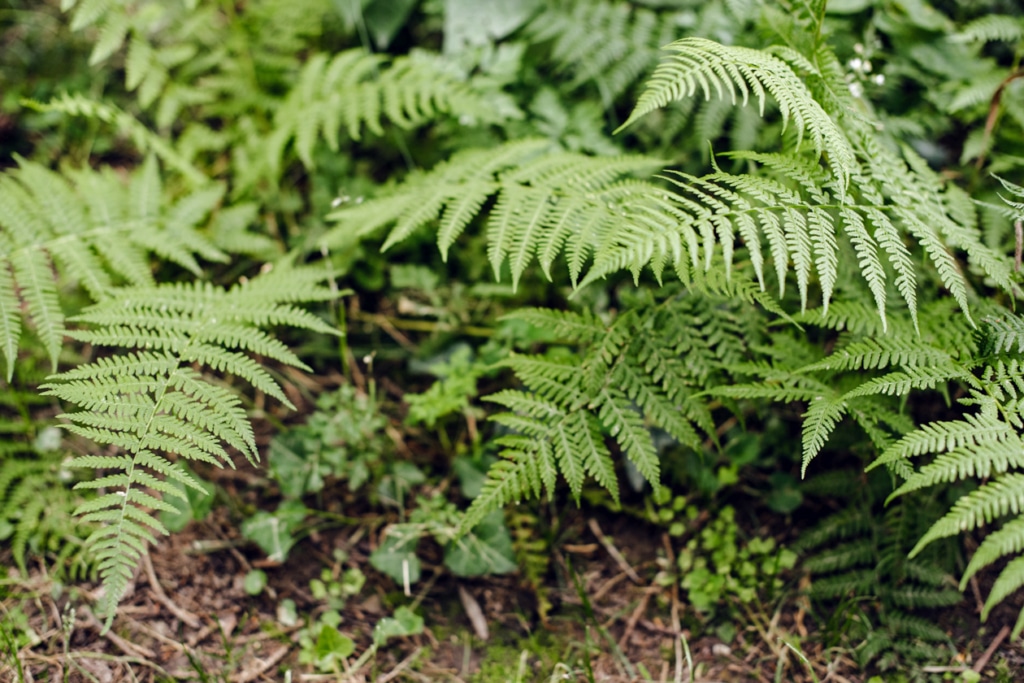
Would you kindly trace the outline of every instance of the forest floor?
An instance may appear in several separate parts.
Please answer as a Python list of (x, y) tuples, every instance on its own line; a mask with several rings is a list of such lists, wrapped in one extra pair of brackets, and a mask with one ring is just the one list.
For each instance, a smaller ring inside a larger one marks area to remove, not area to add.
[[(537, 618), (536, 595), (515, 576), (459, 580), (439, 571), (412, 590), (427, 624), (423, 634), (392, 642), (356, 668), (337, 675), (311, 674), (302, 662), (304, 621), (284, 624), (275, 607), (287, 597), (295, 602), (298, 614), (314, 617), (324, 606), (311, 593), (307, 583), (327, 566), (337, 575), (334, 549), (347, 551), (346, 565), (360, 567), (368, 579), (360, 595), (343, 609), (342, 630), (357, 641), (355, 659), (371, 645), (373, 627), (402, 590), (366, 563), (376, 538), (367, 526), (318, 532), (303, 541), (285, 564), (270, 564), (238, 543), (238, 534), (222, 509), (204, 522), (164, 539), (144, 562), (110, 630), (105, 633), (88, 606), (95, 596), (86, 585), (75, 588), (53, 583), (42, 569), (7, 585), (4, 614), (22, 614), (39, 641), (5, 655), (0, 671), (2, 681), (218, 681), (237, 683), (260, 681), (451, 681), (455, 682), (542, 681), (813, 681), (858, 682), (868, 678), (840, 648), (825, 648), (816, 634), (817, 625), (794, 594), (775, 604), (748, 611), (730, 644), (679, 626), (687, 609), (675, 591), (652, 582), (652, 570), (666, 551), (654, 530), (639, 528), (624, 518), (603, 520), (579, 510), (572, 513), (543, 589), (553, 606), (544, 622)], [(983, 680), (1024, 680), (1024, 648), (1006, 637), (1014, 616), (1011, 610), (995, 615), (983, 630), (968, 600), (955, 616), (958, 660), (945, 669), (951, 675), (966, 669), (982, 672)], [(271, 579), (261, 596), (250, 596), (242, 586), (245, 574), (254, 567), (263, 567)], [(785, 643), (801, 642), (799, 654)]]
[[(109, 631), (90, 609), (99, 596), (95, 584), (61, 584), (37, 561), (26, 577), (12, 569), (0, 586), (0, 681), (101, 683), (187, 681), (238, 683), (290, 681), (441, 681), (487, 683), (511, 681), (812, 682), (857, 683), (869, 679), (835, 635), (834, 615), (814, 613), (800, 591), (807, 581), (794, 573), (786, 577), (786, 587), (772, 602), (732, 607), (715, 621), (731, 628), (703, 628), (703, 618), (681, 598), (677, 582), (659, 581), (659, 568), (674, 567), (673, 542), (661, 527), (590, 505), (536, 506), (536, 514), (548, 517), (547, 567), (538, 586), (519, 574), (461, 579), (443, 570), (439, 547), (425, 548), (424, 579), (405, 590), (368, 563), (389, 519), (350, 494), (339, 493), (334, 505), (348, 521), (316, 527), (292, 549), (285, 563), (275, 563), (238, 533), (238, 509), (266, 507), (267, 475), (240, 460), (237, 469), (204, 472), (231, 501), (179, 533), (162, 538), (139, 568)], [(959, 607), (936, 613), (936, 619), (957, 645), (955, 660), (922, 672), (932, 680), (969, 680), (962, 672), (980, 672), (981, 680), (1024, 681), (1024, 646), (1007, 638), (1020, 605), (1004, 604), (982, 625), (977, 615), (994, 573), (974, 584)], [(355, 651), (332, 673), (312, 673), (317, 641), (311, 627), (328, 607), (311, 590), (309, 581), (357, 568), (367, 582), (343, 607), (340, 630), (355, 641)], [(378, 650), (372, 646), (374, 625), (404, 603), (424, 616), (423, 634), (390, 640)], [(786, 543), (814, 518), (786, 519), (757, 511), (758, 533)], [(246, 591), (245, 577), (254, 569), (263, 569), (269, 581), (256, 596)], [(291, 397), (301, 410), (312, 402), (293, 387)], [(265, 446), (274, 431), (265, 421), (258, 431)], [(9, 552), (0, 550), (0, 566), (13, 566)], [(280, 607), (290, 599), (296, 608), (289, 616)], [(413, 448), (431, 448), (420, 438)]]

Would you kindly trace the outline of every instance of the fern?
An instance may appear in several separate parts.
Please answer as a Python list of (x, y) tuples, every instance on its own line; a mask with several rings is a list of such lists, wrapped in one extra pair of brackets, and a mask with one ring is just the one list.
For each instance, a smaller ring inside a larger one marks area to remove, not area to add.
[(719, 99), (730, 98), (735, 105), (737, 89), (745, 106), (751, 94), (756, 98), (763, 117), (767, 95), (771, 95), (777, 102), (784, 121), (792, 120), (798, 131), (798, 145), (804, 134), (808, 134), (817, 153), (826, 153), (837, 178), (840, 199), (844, 195), (849, 179), (856, 166), (854, 151), (848, 140), (831, 117), (813, 97), (804, 83), (785, 62), (764, 51), (723, 45), (701, 38), (686, 38), (671, 44), (666, 49), (676, 54), (658, 67), (623, 127), (627, 127), (640, 118), (674, 100), (691, 97), (699, 91), (709, 100), (714, 93)]
[(118, 282), (139, 286), (153, 285), (149, 256), (153, 255), (175, 263), (198, 275), (200, 269), (196, 257), (221, 261), (227, 257), (195, 228), (219, 202), (223, 188), (208, 185), (172, 203), (166, 200), (155, 158), (150, 157), (125, 185), (109, 168), (103, 171), (69, 170), (60, 175), (32, 162), (19, 159), (19, 168), (0, 176), (0, 349), (6, 361), (8, 381), (12, 375), (25, 321), (30, 321), (55, 367), (63, 343), (65, 320), (54, 268), (81, 286), (93, 300), (103, 300)]
[[(737, 398), (765, 398), (782, 402), (800, 401), (808, 404), (803, 417), (802, 444), (804, 473), (844, 417), (848, 415), (867, 433), (875, 445), (888, 451), (880, 462), (896, 468), (903, 477), (909, 474), (903, 458), (924, 452), (936, 442), (962, 443), (971, 438), (985, 439), (990, 430), (974, 421), (960, 425), (933, 425), (906, 436), (901, 436), (915, 427), (889, 397), (904, 396), (914, 390), (943, 390), (950, 382), (960, 382), (969, 387), (981, 387), (973, 372), (978, 344), (965, 318), (951, 319), (948, 304), (933, 304), (923, 312), (919, 321), (920, 338), (906, 321), (900, 321), (884, 334), (878, 323), (858, 322), (859, 328), (839, 336), (830, 355), (814, 360), (810, 348), (791, 353), (774, 365), (748, 367), (746, 373), (758, 379), (754, 382), (713, 389), (712, 394)], [(867, 315), (866, 305), (855, 308), (847, 305), (837, 315), (829, 312), (823, 322), (816, 311), (797, 319), (827, 328), (846, 327)], [(785, 334), (773, 336), (773, 345), (781, 345)], [(994, 386), (1007, 382), (1006, 376), (988, 383)]]
[[(978, 488), (960, 497), (948, 512), (922, 535), (911, 553), (912, 558), (937, 540), (989, 525), (1009, 515), (1010, 519), (986, 537), (965, 570), (960, 588), (982, 568), (1008, 556), (1012, 559), (1001, 571), (984, 605), (982, 618), (1024, 583), (1024, 563), (1019, 555), (1024, 545), (1022, 517), (1024, 510), (1024, 443), (1019, 399), (1024, 393), (1024, 373), (1019, 362), (1022, 352), (1018, 339), (1021, 322), (1015, 315), (1007, 314), (986, 319), (979, 342), (980, 366), (975, 372), (972, 392), (961, 403), (978, 407), (978, 413), (965, 415), (963, 420), (926, 424), (883, 452), (871, 467), (891, 466), (913, 456), (934, 455), (929, 462), (906, 475), (906, 480), (891, 497), (943, 483), (980, 479), (984, 481)], [(1023, 612), (1013, 631), (1014, 638), (1024, 629)]]
[(456, 116), (462, 124), (487, 124), (522, 116), (509, 97), (494, 88), (452, 75), (440, 58), (423, 53), (397, 58), (390, 65), (381, 57), (357, 49), (342, 52), (330, 58), (325, 54), (316, 54), (304, 65), (287, 97), (276, 111), (266, 150), (269, 162), (276, 175), (284, 147), (293, 139), (297, 155), (308, 169), (314, 168), (313, 149), (318, 136), (322, 136), (331, 150), (338, 151), (340, 129), (344, 129), (352, 140), (359, 140), (364, 127), (377, 135), (382, 135), (381, 119), (385, 117), (402, 128), (411, 128), (444, 114)]
[(965, 43), (1001, 41), (1006, 42), (1016, 42), (1024, 40), (1024, 22), (1019, 17), (1006, 15), (991, 14), (970, 22), (957, 33), (949, 37), (952, 41)]
[(662, 429), (677, 442), (698, 451), (702, 446), (702, 432), (716, 439), (710, 409), (694, 389), (723, 376), (747, 354), (745, 339), (754, 331), (741, 329), (737, 315), (724, 300), (690, 294), (635, 306), (608, 325), (589, 315), (534, 309), (511, 315), (554, 333), (563, 342), (581, 346), (578, 357), (513, 356), (503, 363), (512, 369), (528, 390), (504, 390), (486, 398), (510, 411), (491, 418), (517, 434), (499, 437), (503, 460), (491, 470), (479, 496), (474, 500), (461, 525), (467, 530), (495, 508), (528, 497), (553, 494), (558, 475), (564, 478), (573, 497), (579, 500), (584, 482), (590, 477), (617, 499), (619, 483), (606, 437), (610, 438), (649, 483), (658, 484), (660, 465), (650, 429)]
[(199, 485), (172, 457), (231, 466), (229, 447), (256, 461), (256, 443), (237, 391), (202, 374), (203, 370), (243, 379), (258, 390), (291, 405), (273, 376), (245, 352), (292, 366), (306, 367), (290, 350), (259, 328), (277, 324), (332, 334), (333, 329), (294, 303), (331, 298), (336, 293), (318, 284), (325, 277), (322, 271), (295, 269), (282, 261), (271, 272), (226, 291), (201, 283), (130, 288), (115, 292), (74, 319), (82, 328), (67, 333), (79, 342), (129, 351), (120, 355), (106, 356), (55, 376), (43, 387), (47, 393), (84, 409), (64, 416), (70, 431), (110, 448), (105, 454), (77, 456), (71, 466), (107, 471), (104, 476), (78, 484), (79, 489), (96, 489), (102, 494), (82, 504), (76, 511), (83, 522), (102, 525), (89, 538), (105, 588), (103, 607), (109, 624), (141, 554), (163, 527), (150, 510), (173, 510), (173, 505), (157, 496), (182, 496), (182, 489), (173, 484), (195, 487)]
[(66, 481), (72, 479), (64, 453), (60, 451), (41, 452), (23, 444), (11, 443), (17, 449), (13, 452), (4, 452), (0, 461), (0, 539), (8, 543), (16, 565), (21, 571), (27, 573), (27, 557), (30, 552), (35, 555), (53, 555), (53, 569), (59, 575), (78, 577), (90, 575), (95, 567), (94, 559), (88, 548), (80, 539), (88, 537), (94, 527), (87, 522), (74, 516), (74, 511), (82, 502), (82, 496), (70, 490)]
[(535, 257), (547, 275), (560, 252), (567, 252), (570, 276), (577, 281), (589, 259), (615, 237), (632, 201), (643, 201), (657, 189), (654, 184), (628, 179), (629, 175), (660, 166), (663, 162), (643, 156), (596, 158), (565, 152), (544, 152), (549, 145), (546, 141), (528, 140), (508, 144), (497, 150), (474, 150), (460, 153), (428, 174), (414, 174), (399, 193), (339, 210), (330, 216), (341, 224), (321, 239), (324, 246), (339, 247), (353, 239), (353, 233), (364, 235), (393, 224), (383, 248), (387, 249), (425, 225), (439, 219), (438, 242), (443, 257), (491, 197), (498, 197), (486, 229), (489, 243), (488, 257), (497, 278), (507, 260), (515, 285)]
[(918, 277), (907, 241), (915, 241), (961, 308), (968, 311), (968, 293), (962, 269), (949, 251), (956, 248), (1005, 290), (1015, 290), (1010, 262), (983, 244), (972, 209), (908, 148), (897, 153), (881, 143), (864, 123), (849, 118), (850, 134), (843, 131), (786, 63), (764, 52), (720, 46), (705, 40), (689, 39), (675, 43), (682, 56), (665, 64), (635, 110), (630, 122), (674, 98), (691, 96), (699, 87), (707, 96), (774, 95), (788, 102), (783, 113), (811, 137), (817, 155), (824, 154), (827, 166), (797, 151), (784, 154), (734, 153), (762, 172), (737, 175), (719, 171), (700, 177), (670, 170), (663, 178), (673, 191), (654, 181), (622, 178), (661, 163), (648, 158), (593, 158), (561, 152), (540, 153), (540, 143), (510, 143), (496, 150), (466, 151), (429, 173), (416, 175), (388, 196), (331, 214), (341, 224), (324, 237), (324, 244), (338, 246), (362, 229), (362, 234), (393, 224), (385, 248), (439, 219), (438, 243), (444, 255), (470, 222), (497, 196), (487, 222), (490, 261), (497, 276), (508, 258), (515, 284), (536, 253), (546, 275), (559, 252), (567, 254), (571, 279), (584, 285), (626, 269), (636, 277), (648, 266), (659, 281), (669, 266), (687, 283), (691, 268), (701, 264), (707, 271), (720, 248), (729, 276), (739, 236), (761, 287), (765, 288), (766, 262), (772, 260), (781, 298), (792, 263), (803, 309), (808, 305), (813, 277), (818, 276), (825, 315), (840, 277), (840, 247), (851, 249), (885, 326), (890, 276), (916, 322)]
[(168, 141), (148, 128), (132, 115), (111, 104), (92, 100), (82, 95), (65, 93), (45, 103), (30, 101), (25, 103), (28, 107), (44, 112), (53, 111), (69, 116), (78, 116), (108, 124), (129, 136), (139, 151), (153, 154), (188, 180), (194, 187), (208, 183), (206, 176), (200, 171)]
[(534, 42), (550, 44), (551, 57), (557, 74), (569, 74), (571, 89), (592, 82), (596, 84), (606, 109), (657, 63), (660, 47), (674, 38), (677, 30), (673, 14), (611, 1), (572, 0), (545, 4), (542, 11), (525, 27), (525, 34)]
[[(848, 484), (858, 474), (846, 471), (844, 488), (829, 489), (829, 498), (844, 499), (844, 510), (827, 517), (814, 527), (802, 533), (794, 548), (805, 556), (801, 566), (811, 574), (809, 597), (831, 609), (836, 601), (844, 601), (846, 610), (860, 598), (871, 596), (871, 607), (865, 607), (858, 627), (847, 634), (854, 639), (857, 657), (863, 667), (874, 661), (883, 669), (898, 664), (920, 666), (948, 655), (946, 634), (926, 619), (913, 613), (917, 610), (949, 606), (962, 600), (941, 560), (950, 557), (937, 551), (915, 559), (906, 559), (907, 544), (927, 524), (928, 512), (934, 508), (934, 501), (917, 497), (914, 505), (902, 505), (877, 515), (875, 506), (887, 484), (886, 478), (874, 475), (852, 487)], [(817, 486), (814, 478), (807, 482), (809, 492)]]

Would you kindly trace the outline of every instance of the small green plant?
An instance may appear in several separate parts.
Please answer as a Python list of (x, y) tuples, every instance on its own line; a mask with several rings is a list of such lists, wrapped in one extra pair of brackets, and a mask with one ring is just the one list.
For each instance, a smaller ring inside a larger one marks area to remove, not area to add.
[[(758, 537), (742, 542), (735, 518), (735, 509), (728, 504), (715, 514), (713, 520), (685, 545), (677, 557), (680, 586), (685, 590), (689, 601), (696, 609), (710, 618), (722, 607), (734, 603), (745, 605), (771, 596), (783, 587), (781, 572), (794, 567), (798, 555), (791, 550), (778, 547), (774, 539)], [(687, 509), (687, 518), (696, 519), (696, 508)]]
[[(322, 602), (325, 607), (316, 620), (298, 633), (298, 641), (301, 648), (299, 658), (300, 663), (314, 666), (318, 671), (339, 673), (346, 659), (355, 652), (355, 643), (350, 637), (340, 632), (338, 627), (343, 623), (342, 611), (348, 599), (359, 594), (365, 582), (365, 575), (357, 568), (351, 568), (336, 576), (330, 568), (324, 568), (319, 578), (312, 579), (309, 584), (310, 591), (315, 599)], [(345, 561), (343, 557), (336, 557), (339, 562)]]
[(356, 491), (372, 479), (380, 477), (384, 456), (393, 449), (383, 432), (388, 419), (381, 413), (372, 396), (360, 393), (352, 385), (344, 385), (335, 391), (322, 394), (317, 398), (315, 410), (302, 425), (291, 428), (274, 438), (269, 449), (269, 471), (279, 485), (283, 497), (297, 500), (309, 494), (322, 492), (327, 480), (347, 481), (349, 490)]
[(515, 570), (516, 564), (511, 537), (500, 510), (489, 514), (470, 532), (459, 535), (460, 515), (456, 506), (438, 494), (430, 498), (419, 496), (408, 522), (390, 525), (381, 544), (370, 556), (370, 562), (377, 569), (407, 588), (421, 577), (421, 563), (416, 550), (422, 538), (429, 537), (444, 548), (444, 566), (457, 576), (475, 576), (507, 573)]

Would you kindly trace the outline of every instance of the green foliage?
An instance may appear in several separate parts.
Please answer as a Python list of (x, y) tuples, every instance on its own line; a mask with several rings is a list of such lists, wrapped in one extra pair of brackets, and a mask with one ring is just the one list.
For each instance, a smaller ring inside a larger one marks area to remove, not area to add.
[(767, 599), (782, 587), (781, 572), (793, 568), (798, 557), (789, 549), (777, 548), (773, 538), (753, 538), (743, 543), (738, 542), (738, 528), (735, 521), (735, 508), (726, 506), (716, 512), (712, 521), (700, 531), (698, 536), (689, 540), (677, 557), (680, 585), (686, 591), (689, 602), (702, 614), (711, 615), (720, 607), (735, 602), (741, 604), (751, 603), (760, 598)]
[(408, 522), (390, 525), (387, 529), (385, 539), (369, 558), (375, 568), (406, 588), (420, 580), (421, 563), (416, 551), (421, 538), (430, 537), (444, 548), (444, 564), (455, 576), (476, 576), (508, 573), (516, 569), (511, 538), (500, 511), (496, 510), (480, 519), (473, 530), (467, 533), (459, 533), (460, 519), (455, 506), (440, 496), (427, 499), (420, 496)]
[[(916, 490), (966, 480), (982, 480), (981, 485), (960, 497), (949, 511), (923, 534), (910, 554), (915, 557), (934, 541), (989, 525), (1008, 515), (1013, 516), (997, 530), (989, 533), (970, 561), (961, 581), (961, 588), (981, 569), (1003, 558), (1011, 558), (993, 585), (982, 611), (982, 618), (1024, 583), (1023, 563), (1020, 554), (1024, 546), (1024, 525), (1020, 516), (1024, 477), (1018, 470), (1024, 467), (1022, 430), (1024, 426), (1024, 368), (1019, 336), (1022, 320), (1008, 312), (1005, 318), (988, 320), (982, 329), (972, 391), (961, 402), (977, 409), (962, 420), (931, 423), (908, 435), (885, 450), (870, 467), (901, 465), (911, 458), (934, 456), (925, 464), (906, 473), (904, 482), (892, 494), (893, 499)], [(1024, 615), (1022, 611), (1012, 634), (1015, 638), (1024, 628)]]
[(295, 427), (275, 437), (270, 446), (268, 465), (285, 498), (296, 499), (323, 490), (326, 479), (347, 480), (350, 490), (358, 490), (379, 470), (383, 455), (390, 449), (383, 433), (386, 419), (367, 395), (357, 393), (353, 386), (344, 385), (335, 392), (325, 393), (317, 398), (316, 409), (303, 425)]
[[(929, 557), (935, 541), (1005, 519), (983, 542), (965, 576), (1006, 560), (985, 613), (1024, 583), (1020, 521), (1024, 322), (1011, 311), (1021, 291), (1013, 257), (1024, 209), (1023, 25), (1012, 0), (947, 3), (572, 0), (501, 7), (463, 2), (332, 3), (321, 0), (65, 0), (47, 16), (51, 29), (4, 33), (0, 75), (13, 85), (0, 103), (0, 138), (25, 156), (0, 174), (0, 345), (13, 391), (36, 388), (18, 374), (37, 340), (57, 374), (44, 387), (50, 398), (79, 406), (67, 429), (100, 445), (69, 463), (99, 473), (70, 492), (61, 455), (36, 453), (25, 440), (0, 462), (0, 524), (22, 564), (28, 552), (73, 553), (54, 540), (96, 525), (91, 546), (106, 584), (107, 617), (153, 533), (201, 517), (211, 498), (186, 460), (222, 466), (238, 455), (259, 456), (238, 379), (256, 388), (261, 416), (264, 394), (289, 405), (276, 367), (353, 374), (377, 357), (401, 393), (409, 389), (392, 370), (427, 359), (439, 381), (409, 398), (407, 426), (427, 425), (453, 460), (394, 460), (379, 400), (348, 388), (324, 396), (306, 424), (273, 437), (268, 459), (285, 501), (250, 516), (242, 534), (283, 562), (334, 478), (396, 517), (373, 556), (376, 568), (407, 586), (420, 575), (420, 543), (438, 542), (450, 570), (462, 576), (509, 571), (519, 561), (535, 589), (548, 566), (536, 519), (512, 515), (513, 541), (499, 508), (530, 497), (580, 496), (591, 479), (617, 500), (622, 472), (637, 485), (728, 489), (743, 478), (733, 420), (756, 442), (800, 413), (802, 470), (835, 474), (836, 459), (861, 456), (898, 481), (887, 513), (875, 505), (891, 492), (879, 487), (800, 540), (824, 551), (811, 561), (816, 592), (878, 602), (879, 611), (844, 609), (863, 661), (914, 666), (939, 635), (913, 611), (952, 599)], [(295, 335), (334, 329), (297, 305), (335, 298), (335, 275), (358, 284), (356, 340), (330, 350)], [(70, 68), (67, 82), (41, 76), (33, 59), (18, 60), (35, 39), (90, 47), (92, 71)], [(355, 650), (336, 624), (323, 623), (303, 634), (308, 665), (336, 674)], [(791, 452), (767, 445), (754, 456), (776, 496), (769, 506), (788, 515), (802, 500), (789, 479)], [(741, 551), (725, 518), (692, 548), (686, 564), (742, 573), (724, 552)], [(417, 496), (452, 465), (471, 504), (465, 516), (446, 496)], [(936, 525), (915, 507), (929, 490), (950, 492), (959, 500)], [(721, 584), (700, 594), (699, 575), (685, 587), (707, 605), (726, 593), (747, 598), (753, 583)], [(653, 506), (660, 523), (685, 527), (687, 493)], [(474, 456), (448, 438), (445, 419), (465, 415)], [(383, 638), (420, 629), (411, 612), (381, 627)], [(229, 286), (286, 252), (269, 273)], [(464, 311), (467, 290), (481, 302), (473, 317)], [(485, 424), (477, 396), (499, 411)], [(279, 341), (263, 329), (296, 326)], [(363, 244), (380, 239), (387, 255), (375, 255)], [(45, 411), (21, 410), (25, 424)]]
[(84, 327), (67, 333), (79, 341), (128, 351), (55, 375), (44, 388), (48, 394), (83, 408), (66, 416), (69, 430), (96, 443), (114, 447), (105, 455), (80, 455), (70, 462), (75, 467), (106, 470), (109, 474), (77, 484), (77, 488), (101, 490), (101, 495), (82, 504), (76, 512), (83, 521), (102, 525), (89, 537), (106, 589), (103, 608), (109, 623), (141, 555), (155, 532), (166, 533), (164, 525), (146, 509), (175, 513), (177, 508), (147, 491), (184, 498), (175, 482), (203, 490), (193, 476), (170, 459), (171, 455), (220, 466), (233, 464), (227, 446), (255, 461), (257, 454), (254, 436), (237, 391), (212, 381), (198, 369), (234, 375), (260, 391), (291, 405), (275, 379), (245, 352), (294, 366), (306, 367), (289, 349), (259, 328), (282, 324), (332, 334), (334, 329), (294, 303), (328, 298), (334, 294), (321, 286), (323, 271), (292, 268), (284, 261), (268, 273), (226, 291), (209, 285), (169, 285), (116, 291), (73, 319)]
[(744, 308), (723, 298), (706, 298), (685, 294), (670, 295), (661, 300), (640, 293), (627, 312), (607, 324), (591, 314), (528, 309), (514, 314), (576, 348), (575, 352), (550, 352), (542, 356), (513, 355), (503, 364), (513, 369), (529, 391), (508, 389), (486, 397), (513, 412), (495, 415), (492, 420), (516, 432), (496, 439), (503, 449), (479, 495), (473, 502), (462, 524), (467, 530), (492, 510), (527, 497), (553, 496), (558, 475), (564, 477), (574, 498), (579, 499), (585, 478), (592, 477), (617, 500), (619, 485), (606, 434), (649, 483), (658, 486), (661, 464), (649, 429), (656, 426), (682, 445), (699, 450), (702, 442), (700, 431), (714, 436), (712, 415), (706, 399), (699, 396), (697, 388), (726, 378), (730, 367), (743, 361), (747, 347), (758, 333), (741, 322)]
[(88, 169), (57, 174), (34, 162), (20, 160), (18, 169), (0, 176), (0, 304), (0, 348), (6, 361), (8, 383), (12, 377), (25, 319), (30, 320), (54, 367), (63, 344), (65, 317), (57, 282), (51, 274), (54, 267), (98, 301), (108, 298), (117, 283), (143, 287), (155, 284), (150, 268), (151, 255), (166, 259), (197, 275), (201, 272), (196, 256), (211, 260), (226, 260), (227, 256), (195, 229), (219, 203), (224, 189), (210, 185), (172, 202), (167, 200), (155, 158), (148, 158), (125, 184), (108, 168), (99, 173)]
[[(852, 488), (848, 480), (859, 475), (854, 472), (836, 471), (808, 483), (807, 492), (824, 494), (844, 500), (844, 508), (803, 533), (794, 548), (806, 556), (801, 565), (811, 576), (810, 596), (829, 614), (832, 633), (856, 647), (857, 658), (864, 667), (873, 662), (882, 670), (921, 668), (925, 664), (945, 661), (949, 655), (947, 634), (930, 621), (914, 615), (912, 611), (949, 606), (962, 600), (947, 567), (950, 554), (947, 549), (934, 548), (933, 552), (913, 558), (907, 557), (910, 544), (930, 522), (930, 515), (937, 508), (936, 501), (915, 496), (914, 503), (891, 508), (880, 515), (877, 510), (878, 495), (886, 486), (885, 478), (876, 476)], [(877, 601), (875, 605), (863, 602), (865, 598)]]
[(23, 572), (28, 571), (27, 558), (31, 556), (51, 556), (57, 574), (83, 578), (93, 573), (95, 561), (80, 539), (87, 537), (94, 527), (73, 515), (82, 498), (71, 491), (69, 483), (75, 481), (74, 473), (69, 469), (66, 453), (59, 449), (36, 449), (13, 442), (0, 463), (0, 541), (8, 545), (18, 568)]
[(308, 168), (314, 166), (313, 149), (319, 133), (332, 151), (338, 151), (338, 131), (343, 128), (351, 139), (359, 141), (363, 127), (377, 135), (385, 133), (380, 123), (383, 117), (400, 127), (410, 128), (439, 117), (442, 113), (456, 116), (463, 125), (489, 124), (520, 115), (514, 104), (497, 89), (464, 81), (446, 71), (442, 59), (423, 53), (399, 58), (386, 67), (384, 58), (357, 49), (343, 52), (329, 59), (326, 54), (316, 54), (303, 67), (294, 86), (274, 116), (274, 129), (269, 139), (267, 155), (275, 176), (279, 173), (281, 150), (293, 138), (297, 155)]

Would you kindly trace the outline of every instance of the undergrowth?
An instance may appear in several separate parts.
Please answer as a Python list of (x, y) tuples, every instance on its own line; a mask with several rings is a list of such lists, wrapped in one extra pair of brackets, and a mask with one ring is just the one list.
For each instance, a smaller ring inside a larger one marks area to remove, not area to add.
[[(163, 517), (211, 496), (201, 467), (234, 467), (238, 455), (258, 466), (254, 418), (282, 427), (280, 406), (291, 407), (305, 391), (300, 372), (347, 375), (350, 384), (322, 398), (304, 426), (276, 435), (269, 448), (267, 502), (240, 522), (243, 535), (280, 563), (318, 520), (337, 519), (330, 495), (385, 514), (390, 521), (368, 562), (407, 593), (421, 576), (422, 556), (441, 552), (443, 570), (464, 578), (519, 570), (545, 623), (552, 608), (543, 586), (553, 541), (536, 513), (514, 506), (531, 498), (580, 505), (586, 488), (596, 486), (617, 507), (652, 490), (681, 496), (680, 510), (667, 512), (683, 561), (679, 584), (712, 615), (715, 603), (757, 592), (751, 581), (722, 579), (727, 591), (699, 591), (685, 576), (716, 565), (724, 576), (744, 565), (692, 556), (721, 547), (730, 491), (744, 489), (745, 465), (772, 472), (771, 510), (791, 514), (809, 495), (786, 483), (789, 475), (864, 483), (856, 490), (817, 486), (836, 511), (815, 528), (796, 530), (809, 596), (839, 607), (824, 639), (855, 651), (862, 667), (906, 671), (949, 657), (946, 637), (922, 612), (955, 604), (958, 590), (979, 573), (995, 576), (981, 618), (1024, 585), (1024, 323), (1015, 306), (1019, 298), (1024, 189), (1024, 9), (1014, 0), (902, 5), (820, 0), (624, 3), (594, 0), (469, 7), (465, 2), (399, 2), (401, 11), (383, 12), (372, 2), (253, 0), (17, 2), (0, 18), (0, 77), (13, 84), (0, 101), (0, 429), (12, 433), (0, 460), (0, 538), (23, 573), (32, 555), (103, 585), (101, 612), (109, 626), (147, 548), (166, 530)], [(388, 637), (415, 632), (415, 614), (385, 623), (385, 635), (357, 655), (351, 633), (320, 646), (309, 625), (306, 664), (331, 672), (351, 657), (365, 663)], [(745, 461), (712, 473), (710, 489), (671, 463), (733, 458), (735, 425), (763, 438)], [(434, 444), (437, 457), (417, 457), (386, 414), (377, 380), (409, 405), (403, 431)], [(707, 493), (713, 522), (704, 543), (678, 538), (690, 532), (674, 514)], [(965, 567), (948, 565), (957, 536), (983, 537)], [(799, 444), (774, 438), (774, 426), (799, 422)], [(77, 50), (68, 73), (54, 74), (54, 63)], [(774, 591), (781, 571), (761, 572)]]

